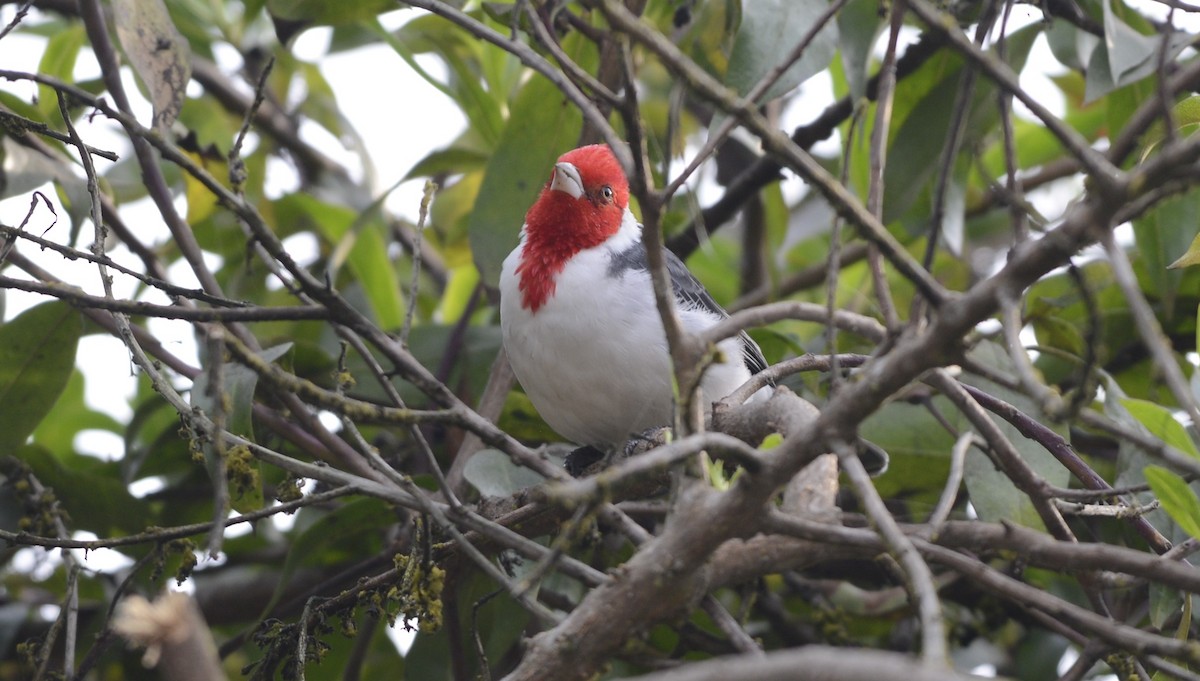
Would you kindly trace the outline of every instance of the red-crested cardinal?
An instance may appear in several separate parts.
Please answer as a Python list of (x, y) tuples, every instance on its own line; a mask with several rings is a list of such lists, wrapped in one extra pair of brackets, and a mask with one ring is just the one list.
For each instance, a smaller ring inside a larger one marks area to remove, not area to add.
[[(642, 240), (642, 227), (628, 208), (629, 184), (610, 147), (594, 144), (570, 151), (559, 158), (550, 178), (526, 216), (519, 244), (504, 261), (500, 279), (502, 340), (515, 375), (542, 417), (557, 433), (576, 443), (610, 451), (647, 429), (671, 424), (673, 417), (672, 367), (665, 334), (655, 302)], [(745, 332), (719, 343), (719, 360), (707, 368), (700, 383), (705, 406), (728, 395), (767, 365), (760, 349)], [(674, 254), (664, 251), (680, 322), (690, 333), (705, 330), (728, 316)]]

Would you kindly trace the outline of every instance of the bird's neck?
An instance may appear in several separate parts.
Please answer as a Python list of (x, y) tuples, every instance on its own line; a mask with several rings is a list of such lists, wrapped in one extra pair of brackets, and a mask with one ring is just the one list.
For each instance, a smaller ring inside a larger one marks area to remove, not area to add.
[(563, 212), (539, 211), (536, 206), (529, 213), (525, 227), (526, 236), (521, 259), (516, 271), (522, 298), (522, 306), (535, 313), (554, 295), (557, 277), (569, 260), (582, 251), (601, 245), (620, 229), (620, 221), (614, 226), (611, 220), (601, 220), (599, 216), (588, 216), (570, 215)]

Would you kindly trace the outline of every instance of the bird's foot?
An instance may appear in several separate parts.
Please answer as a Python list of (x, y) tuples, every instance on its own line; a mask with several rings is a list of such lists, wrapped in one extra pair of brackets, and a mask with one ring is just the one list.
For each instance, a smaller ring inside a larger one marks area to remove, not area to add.
[(651, 428), (634, 435), (626, 443), (620, 454), (621, 460), (642, 454), (670, 442), (672, 434), (670, 427), (661, 426)]
[(590, 445), (577, 448), (566, 455), (564, 466), (569, 474), (577, 478), (593, 474), (602, 470), (615, 463), (646, 452), (669, 442), (671, 435), (670, 427), (654, 427), (632, 436), (621, 449), (607, 452)]
[(577, 448), (566, 455), (564, 462), (564, 467), (571, 476), (577, 478), (584, 477), (604, 468), (606, 464), (606, 453), (590, 445)]

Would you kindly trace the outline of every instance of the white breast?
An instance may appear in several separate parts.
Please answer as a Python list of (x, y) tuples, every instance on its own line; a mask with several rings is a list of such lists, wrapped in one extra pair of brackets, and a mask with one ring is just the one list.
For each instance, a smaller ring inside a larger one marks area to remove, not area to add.
[[(523, 243), (504, 262), (500, 281), (502, 339), (515, 374), (543, 418), (557, 433), (574, 442), (605, 448), (622, 445), (630, 436), (656, 426), (670, 425), (674, 409), (670, 358), (647, 271), (629, 270), (614, 278), (608, 274), (612, 252), (622, 250), (640, 239), (640, 227), (628, 212), (620, 233), (601, 246), (577, 253), (557, 276), (555, 292), (535, 314), (522, 307), (515, 270), (520, 261)], [(749, 378), (736, 339), (721, 344), (728, 363), (709, 368), (702, 385), (707, 396), (723, 397)], [(717, 320), (705, 310), (680, 310), (681, 322), (693, 332), (712, 325)]]

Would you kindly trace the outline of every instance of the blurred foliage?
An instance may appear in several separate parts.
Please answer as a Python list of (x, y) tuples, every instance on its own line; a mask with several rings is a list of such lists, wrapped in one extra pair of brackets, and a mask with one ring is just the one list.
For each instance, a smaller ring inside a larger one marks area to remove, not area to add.
[[(482, 395), (500, 343), (492, 296), (501, 261), (516, 243), (521, 220), (557, 155), (579, 143), (584, 119), (563, 93), (512, 54), (442, 18), (406, 10), (399, 29), (377, 17), (393, 4), (374, 0), (123, 1), (113, 3), (118, 44), (161, 129), (214, 177), (246, 198), (309, 271), (323, 278), (383, 330), (398, 334), (412, 314), (408, 348), (429, 371), (470, 405)], [(52, 536), (56, 523), (106, 539), (213, 520), (212, 474), (221, 474), (211, 443), (197, 442), (162, 396), (143, 377), (124, 423), (94, 409), (82, 399), (88, 359), (75, 351), (81, 337), (104, 332), (67, 303), (51, 301), (0, 320), (0, 529)], [(1025, 114), (1009, 120), (1015, 156), (1008, 158), (998, 87), (982, 75), (960, 103), (969, 65), (957, 51), (937, 47), (919, 67), (900, 75), (891, 109), (882, 215), (893, 235), (919, 259), (925, 251), (939, 182), (945, 182), (945, 218), (931, 270), (946, 287), (960, 291), (993, 272), (1014, 240), (1003, 190), (1008, 163), (1026, 179), (1024, 214), (1034, 240), (1080, 192), (1077, 172), (1041, 173), (1075, 161), (1042, 122)], [(364, 576), (385, 573), (411, 518), (375, 499), (334, 497), (295, 512), (285, 530), (260, 520), (252, 533), (225, 540), (222, 562), (201, 561), (191, 577), (214, 632), (231, 674), (295, 675), (291, 629), (308, 597), (332, 598)], [(1178, 406), (1154, 368), (1108, 262), (1088, 256), (1048, 275), (1023, 294), (1024, 334), (1039, 374), (1058, 391), (1091, 390), (1081, 404), (1197, 457), (1194, 428), (1178, 421)], [(1138, 105), (1158, 95), (1158, 59), (1192, 61), (1195, 33), (1168, 31), (1123, 0), (1080, 0), (1075, 21), (1047, 13), (987, 43), (987, 50), (1019, 73), (1055, 73), (1041, 97), (1061, 100), (1063, 124), (1100, 149), (1117, 140)], [(399, 577), (311, 628), (309, 680), (359, 678), (467, 679), (481, 671), (474, 636), (494, 671), (510, 667), (531, 619), (488, 578), (469, 572), (446, 579), (446, 627), (420, 633), (405, 659), (382, 631), (399, 614)], [(396, 140), (360, 140), (320, 66), (288, 52), (295, 35), (330, 26), (329, 55), (381, 44), (393, 50), (386, 64), (364, 64), (360, 88), (387, 89), (390, 69), (411, 69), (457, 106), (467, 127), (445, 148), (429, 148), (404, 179), (434, 179), (440, 186), (420, 238), (412, 220), (384, 209), (370, 159), (398, 143), (425, 145), (405, 116), (414, 102), (393, 98)], [(808, 641), (911, 650), (913, 615), (905, 598), (878, 599), (895, 581), (873, 565), (813, 575), (764, 575), (759, 584), (718, 594), (769, 649)], [(772, 105), (816, 119), (811, 102), (846, 96), (853, 112), (830, 131), (844, 149), (818, 158), (862, 198), (868, 194), (874, 102), (865, 97), (887, 27), (879, 3), (851, 0), (768, 92)], [(829, 8), (823, 0), (653, 0), (643, 15), (701, 67), (739, 93), (747, 92)], [(749, 293), (737, 274), (749, 243), (759, 258), (769, 296), (825, 304), (824, 284), (781, 291), (790, 274), (823, 264), (833, 238), (834, 212), (812, 193), (794, 199), (795, 179), (775, 179), (744, 201), (759, 206), (762, 239), (717, 223), (687, 263), (723, 305)], [(1200, 297), (1199, 190), (1148, 205), (1118, 237), (1194, 391)], [(47, 237), (74, 247), (88, 243), (89, 198), (77, 156), (61, 141), (36, 135), (33, 124), (64, 131), (54, 90), (43, 84), (36, 91), (0, 90), (4, 197), (23, 197), (51, 186), (65, 210)], [(945, 399), (913, 390), (867, 418), (861, 433), (891, 452), (891, 469), (875, 482), (899, 518), (923, 522), (943, 491), (955, 436), (967, 423)], [(111, 549), (135, 562), (128, 571), (79, 573), (79, 658), (89, 679), (150, 679), (136, 655), (113, 644), (91, 652), (118, 592), (161, 590), (203, 549), (200, 529), (194, 546), (148, 540)], [(1067, 642), (985, 594), (950, 589), (944, 602), (959, 665), (985, 663), (1029, 681), (1053, 678)], [(1162, 503), (1150, 520), (1173, 540), (1200, 536), (1200, 503), (1194, 486), (1127, 443), (1096, 447), (1097, 432), (1041, 416), (1035, 401), (997, 383), (969, 381), (1067, 437), (1094, 468), (1116, 486), (1149, 484), (1140, 500)], [(294, 305), (296, 299), (256, 257), (236, 217), (195, 177), (163, 162), (169, 190), (228, 298), (262, 306)], [(54, 605), (65, 602), (66, 570), (46, 551), (8, 546), (0, 552), (0, 680), (30, 678), (19, 651), (42, 655)], [(319, 386), (382, 402), (387, 393), (324, 320), (277, 320), (250, 325), (270, 359)], [(723, 115), (690, 98), (670, 70), (639, 50), (634, 53), (648, 148), (660, 185)], [(13, 34), (41, 38), (39, 73), (109, 97), (102, 79), (75, 79), (94, 49), (74, 6), (46, 5), (16, 23)], [(196, 407), (226, 411), (239, 433), (307, 462), (313, 453), (265, 428), (252, 404), (279, 406), (281, 398), (245, 367), (233, 364), (223, 379), (234, 396), (223, 403), (204, 391), (209, 374), (179, 379)], [(607, 671), (605, 679), (640, 673), (662, 658), (695, 659), (725, 651), (719, 629), (699, 611), (680, 621), (654, 627)], [(1042, 526), (1029, 500), (982, 452), (972, 450), (953, 516)], [(603, 19), (580, 2), (533, 4), (571, 59), (590, 74), (601, 70)], [(745, 148), (716, 162), (669, 204), (662, 220), (671, 232), (686, 228), (758, 153)], [(99, 186), (136, 238), (149, 192), (131, 147), (115, 163), (99, 162)], [(823, 327), (787, 320), (753, 332), (771, 362), (829, 350)], [(359, 424), (384, 458), (424, 487), (433, 478), (411, 430)], [(520, 2), (455, 2), (467, 15), (540, 51)], [(880, 318), (867, 264), (859, 260), (841, 268), (834, 293), (838, 307)], [(251, 489), (231, 502), (242, 513), (295, 496), (297, 480), (256, 462)], [(465, 472), (487, 494), (509, 493), (535, 482), (488, 449)], [(1173, 101), (1172, 129), (1158, 123), (1129, 164), (1153, 157), (1166, 140), (1193, 134), (1200, 122), (1197, 97)], [(518, 388), (496, 422), (529, 445), (555, 440)], [(1179, 627), (1182, 594), (1141, 588), (1131, 624)], [(1072, 485), (1066, 471), (1038, 444), (1002, 424), (1031, 468), (1052, 485)], [(1016, 372), (990, 327), (971, 360), (1002, 378)], [(446, 471), (465, 432), (441, 424), (420, 429)], [(1126, 524), (1091, 519), (1078, 525), (1102, 542), (1145, 548)], [(159, 268), (175, 277), (184, 255), (175, 239), (138, 244)], [(1071, 576), (1030, 570), (1028, 582), (1086, 604)], [(232, 156), (253, 92), (260, 86), (270, 124), (255, 122), (239, 157)], [(104, 430), (124, 442), (113, 461), (90, 457), (81, 434)], [(618, 565), (632, 550), (599, 542), (578, 549), (602, 568)], [(787, 378), (788, 386), (819, 404), (830, 389), (826, 376)], [(559, 605), (579, 599), (580, 584), (556, 576), (541, 587)], [(913, 286), (892, 272), (886, 280), (902, 316), (914, 306)], [(436, 407), (416, 386), (395, 377), (392, 385), (412, 408)], [(942, 168), (945, 142), (959, 117), (965, 122), (958, 153)], [(871, 353), (873, 343), (842, 332), (837, 351)], [(295, 175), (295, 188), (282, 196), (270, 188), (270, 174)], [(421, 238), (427, 253), (413, 289), (412, 243)], [(973, 35), (975, 3), (949, 3)], [(335, 161), (311, 141), (320, 137), (346, 145)], [(157, 51), (132, 39), (139, 28), (171, 48)], [(914, 47), (930, 37), (913, 22)], [(77, 119), (94, 113), (72, 101)], [(131, 492), (149, 481), (155, 492)]]

